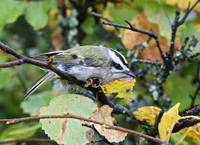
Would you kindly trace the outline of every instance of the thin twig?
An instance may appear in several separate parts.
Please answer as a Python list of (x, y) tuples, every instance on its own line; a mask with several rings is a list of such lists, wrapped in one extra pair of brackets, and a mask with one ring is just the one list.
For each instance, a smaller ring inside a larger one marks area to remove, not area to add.
[(184, 41), (182, 45), (180, 50), (184, 50), (185, 49), (187, 44), (188, 44), (189, 40), (189, 37), (185, 37), (187, 38), (184, 38)]
[(11, 67), (24, 64), (24, 63), (23, 59), (15, 59), (17, 60), (7, 61), (9, 62), (0, 63), (0, 68), (4, 68)]
[(103, 22), (104, 25), (109, 25), (115, 27), (119, 29), (119, 28), (131, 30), (131, 31), (141, 33), (150, 37), (154, 39), (155, 41), (160, 54), (163, 61), (164, 62), (166, 61), (165, 58), (164, 54), (161, 48), (160, 43), (157, 36), (154, 32), (142, 30), (142, 29), (135, 28), (133, 25), (126, 20), (125, 21), (128, 25), (129, 26), (125, 26), (114, 22), (106, 21)]
[(157, 138), (141, 133), (136, 131), (121, 127), (112, 125), (102, 122), (90, 119), (75, 115), (71, 114), (67, 114), (65, 115), (57, 115), (37, 116), (25, 117), (21, 118), (5, 119), (0, 119), (1, 124), (2, 123), (11, 124), (15, 124), (27, 121), (37, 120), (44, 119), (55, 119), (68, 118), (80, 120), (85, 121), (91, 123), (102, 125), (106, 126), (107, 129), (112, 129), (123, 132), (128, 133), (130, 135), (135, 136), (139, 136), (156, 143), (161, 144), (165, 143), (165, 142)]
[(178, 24), (179, 26), (183, 24), (186, 20), (188, 16), (192, 11), (198, 4), (200, 1), (200, 0), (197, 0), (193, 5), (192, 7), (188, 6), (188, 8), (186, 10), (185, 15), (181, 18), (183, 19), (179, 20)]
[(9, 54), (19, 59), (22, 58), (22, 55), (19, 54), (14, 50), (10, 48), (5, 44), (1, 42), (0, 41), (0, 46), (1, 50), (2, 50), (8, 54)]
[(174, 47), (175, 43), (176, 35), (179, 25), (178, 24), (180, 17), (180, 11), (178, 10), (177, 9), (176, 14), (174, 20), (174, 21), (171, 26), (171, 37), (170, 42), (169, 53), (168, 54), (171, 61), (172, 58), (174, 53), (174, 49), (175, 45)]
[(174, 53), (175, 44), (176, 34), (178, 29), (186, 20), (188, 16), (197, 5), (200, 1), (200, 0), (197, 0), (190, 8), (189, 5), (185, 12), (184, 16), (180, 19), (180, 11), (178, 10), (177, 9), (173, 24), (171, 26), (171, 31), (172, 29), (171, 36), (169, 51), (169, 57), (172, 58)]
[(131, 30), (131, 31), (141, 33), (150, 37), (151, 39), (152, 37), (155, 41), (159, 51), (162, 59), (164, 63), (165, 61), (165, 57), (160, 45), (160, 43), (157, 36), (154, 32), (148, 31), (147, 31), (134, 27), (129, 21), (125, 20), (125, 21), (128, 25), (129, 26), (125, 26), (111, 21), (107, 18), (103, 16), (100, 14), (93, 12), (92, 15), (98, 18), (105, 20), (103, 23), (105, 25), (107, 25), (115, 27), (117, 29), (122, 29), (120, 28), (124, 29)]
[(95, 17), (102, 19), (106, 21), (111, 22), (109, 19), (98, 13), (94, 12), (90, 13)]

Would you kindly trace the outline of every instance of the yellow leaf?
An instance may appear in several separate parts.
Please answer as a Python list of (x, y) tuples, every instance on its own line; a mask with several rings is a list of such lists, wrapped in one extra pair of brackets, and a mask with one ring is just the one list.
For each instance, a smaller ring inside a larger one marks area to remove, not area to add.
[(102, 89), (106, 96), (111, 96), (112, 94), (116, 94), (116, 96), (114, 97), (128, 99), (132, 99), (133, 97), (133, 87), (135, 84), (136, 80), (132, 78), (127, 78), (125, 79), (115, 80), (110, 82), (106, 84), (101, 86)]
[(181, 133), (186, 134), (186, 136), (190, 137), (196, 140), (199, 140), (200, 142), (200, 123), (196, 123), (198, 124), (188, 127), (185, 128), (180, 131)]
[(165, 0), (165, 3), (171, 5), (176, 5), (178, 2), (178, 0)]
[(145, 106), (140, 108), (136, 111), (134, 112), (133, 113), (134, 117), (138, 120), (144, 122), (145, 122), (150, 125), (154, 125), (155, 123), (156, 116), (159, 115), (159, 114), (161, 110), (160, 108), (152, 106)]
[(171, 135), (175, 124), (177, 123), (180, 118), (178, 108), (179, 110), (180, 103), (177, 103), (176, 105), (171, 108), (166, 112), (163, 115), (158, 126), (159, 135), (161, 140), (165, 141), (169, 141)]
[[(177, 7), (184, 10), (188, 8), (188, 6), (192, 6), (197, 0), (165, 0), (165, 3), (171, 5), (177, 5)], [(197, 5), (194, 10), (198, 12), (199, 14), (200, 10), (200, 5)]]

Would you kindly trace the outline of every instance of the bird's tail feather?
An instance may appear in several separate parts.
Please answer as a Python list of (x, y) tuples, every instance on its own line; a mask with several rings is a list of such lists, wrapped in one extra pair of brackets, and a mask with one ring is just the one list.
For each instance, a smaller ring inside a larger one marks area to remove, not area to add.
[(26, 98), (27, 100), (29, 96), (35, 91), (43, 84), (46, 82), (51, 80), (55, 78), (56, 76), (56, 74), (52, 72), (48, 72), (46, 73), (32, 85), (32, 87), (28, 89), (24, 96), (24, 101)]

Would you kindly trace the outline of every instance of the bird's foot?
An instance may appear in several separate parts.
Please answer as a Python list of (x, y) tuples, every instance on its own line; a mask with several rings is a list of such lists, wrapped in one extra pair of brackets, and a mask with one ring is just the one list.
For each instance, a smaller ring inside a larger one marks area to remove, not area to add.
[(48, 59), (48, 64), (52, 64), (54, 60), (54, 56), (50, 56)]
[(93, 86), (91, 87), (96, 88), (97, 88), (101, 86), (101, 83), (99, 79), (94, 77), (90, 77), (92, 78), (88, 78), (86, 82), (85, 87)]

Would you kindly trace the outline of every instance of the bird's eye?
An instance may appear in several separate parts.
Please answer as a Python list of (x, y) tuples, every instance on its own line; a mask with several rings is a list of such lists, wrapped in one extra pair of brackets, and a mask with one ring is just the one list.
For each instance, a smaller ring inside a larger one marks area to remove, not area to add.
[(112, 62), (114, 67), (119, 70), (122, 70), (123, 69), (121, 65), (117, 63), (113, 62)]

